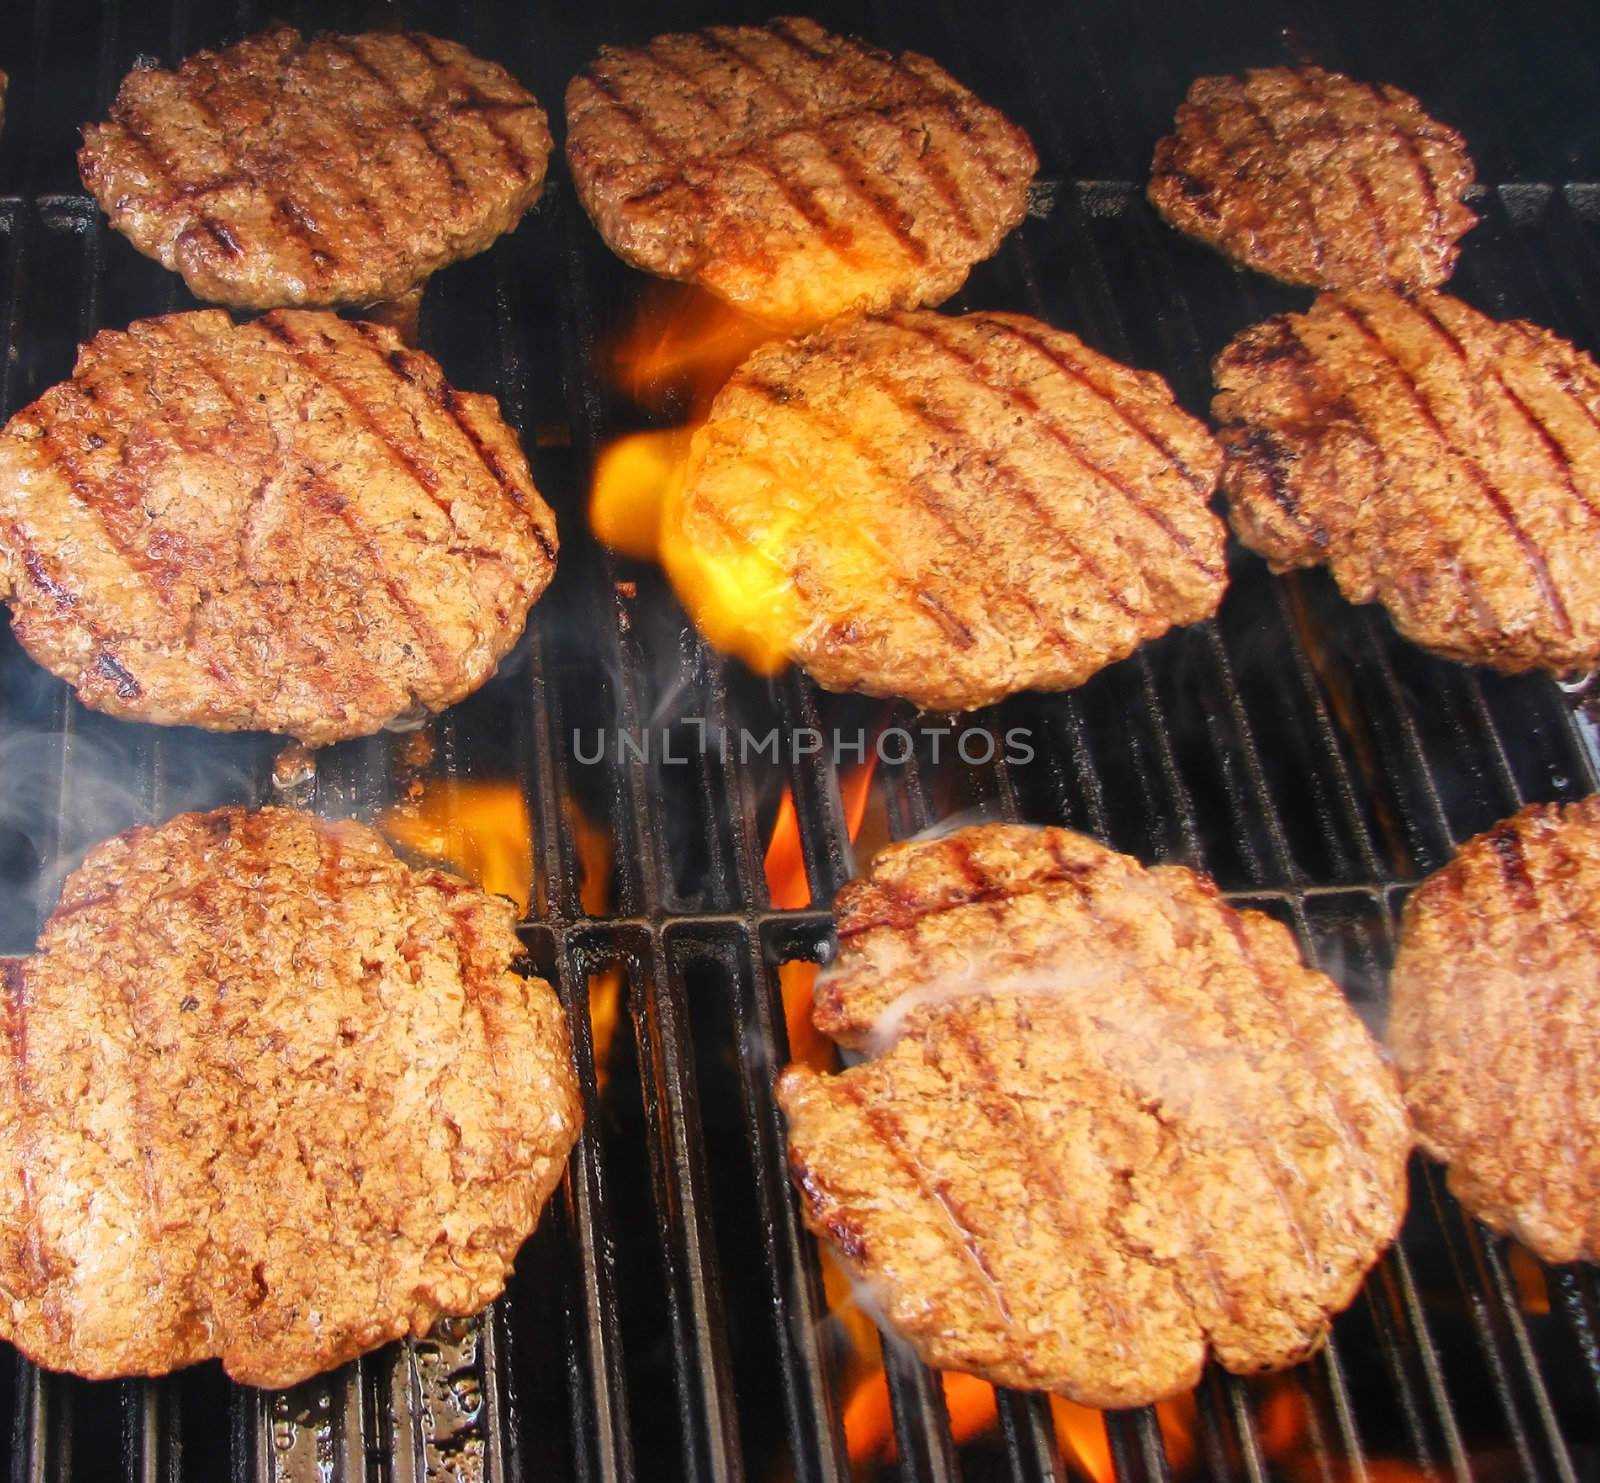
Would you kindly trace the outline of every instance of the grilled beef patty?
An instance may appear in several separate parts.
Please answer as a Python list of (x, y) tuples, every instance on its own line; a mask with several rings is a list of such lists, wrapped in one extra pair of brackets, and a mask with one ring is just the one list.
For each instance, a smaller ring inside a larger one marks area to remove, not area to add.
[(681, 500), (668, 516), (669, 548), (691, 547), (699, 563), (685, 580), (691, 611), (706, 611), (739, 583), (748, 625), (778, 632), (780, 646), (829, 689), (903, 696), (934, 710), (970, 709), (1021, 689), (1071, 687), (1166, 629), (1211, 615), (1224, 591), (1223, 527), (1207, 508), (1220, 460), (1205, 428), (1178, 408), (1163, 381), (1098, 355), (1073, 337), (1018, 315), (910, 312), (839, 321), (799, 340), (762, 346), (734, 374), (693, 439)]
[(1239, 1374), (1288, 1366), (1315, 1350), (1403, 1219), (1410, 1133), (1392, 1073), (1335, 985), (1303, 965), (1289, 931), (1262, 915), (1230, 909), (1205, 879), (1177, 866), (1151, 869), (1066, 830), (985, 826), (890, 848), (837, 896), (839, 957), (816, 986), (816, 1026), (872, 1058), (835, 1076), (792, 1065), (779, 1080), (792, 1171), (810, 1228), (833, 1245), (892, 1326), (927, 1362), (1105, 1407), (1137, 1406), (1193, 1387), (1209, 1354)]
[(1197, 79), (1177, 113), (1174, 133), (1158, 142), (1147, 195), (1173, 227), (1219, 248), (1238, 262), (1290, 282), (1335, 289), (1436, 287), (1451, 277), (1458, 254), (1458, 240), (1478, 219), (1460, 200), (1474, 181), (1474, 169), (1460, 134), (1430, 118), (1412, 96), (1393, 86), (1362, 83), (1315, 67), (1270, 69)]
[(1553, 333), (1522, 321), (1496, 322), (1448, 295), (1376, 292), (1320, 296), (1307, 314), (1283, 314), (1244, 331), (1217, 358), (1214, 410), (1227, 456), (1222, 476), (1236, 533), (1280, 570), (1325, 563), (1352, 602), (1381, 601), (1406, 637), (1446, 657), (1514, 672), (1540, 667), (1560, 673), (1586, 669), (1600, 659), (1600, 581), (1593, 556), (1600, 536), (1600, 366)]
[(84, 182), (115, 225), (140, 250), (180, 274), (197, 298), (239, 307), (362, 305), (402, 297), (447, 264), (482, 251), (517, 223), (540, 194), (551, 144), (545, 113), (501, 66), (475, 57), (456, 43), (409, 31), (304, 39), (294, 29), (279, 27), (217, 52), (200, 51), (173, 70), (135, 70), (123, 80), (106, 123), (86, 126), (79, 162)]
[(442, 872), (408, 870), (372, 830), (279, 809), (225, 809), (131, 831), (96, 848), (68, 881), (32, 957), (6, 961), (0, 1019), (0, 1334), (40, 1364), (94, 1378), (158, 1374), (215, 1356), (236, 1381), (273, 1388), (295, 1383), (406, 1333), (422, 1336), (440, 1316), (473, 1314), (497, 1295), (577, 1136), (580, 1108), (562, 1009), (548, 984), (509, 971), (519, 952), (512, 906)]
[(1392, 982), (1388, 1037), (1423, 1148), (1449, 1165), (1448, 1186), (1468, 1210), (1499, 1231), (1510, 1232), (1550, 1263), (1600, 1260), (1600, 942), (1600, 796), (1574, 805), (1533, 805), (1462, 846), (1448, 866), (1427, 879), (1407, 901)]
[(492, 398), (454, 391), (431, 358), (405, 349), (391, 330), (312, 311), (278, 311), (239, 327), (215, 309), (137, 322), (125, 332), (104, 331), (82, 349), (74, 375), (14, 417), (0, 436), (0, 587), (11, 603), (14, 632), (33, 658), (74, 685), (84, 703), (133, 720), (287, 732), (315, 745), (371, 732), (401, 715), (452, 705), (483, 682), (520, 635), (529, 607), (552, 578), (556, 552), (554, 518), (535, 490), (518, 442)]
[(693, 281), (763, 319), (791, 329), (812, 325), (847, 310), (932, 305), (950, 296), (1022, 218), (1037, 160), (1025, 134), (924, 56), (891, 54), (827, 32), (810, 19), (779, 18), (764, 26), (714, 26), (698, 32), (660, 36), (641, 47), (606, 47), (567, 91), (568, 156), (580, 198), (608, 244), (630, 264), (665, 277)]

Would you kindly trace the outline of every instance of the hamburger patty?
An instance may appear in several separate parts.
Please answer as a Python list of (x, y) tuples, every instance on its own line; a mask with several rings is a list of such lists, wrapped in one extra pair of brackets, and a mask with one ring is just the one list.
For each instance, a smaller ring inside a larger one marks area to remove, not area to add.
[(1179, 867), (1150, 868), (1064, 830), (984, 826), (888, 849), (836, 899), (839, 957), (816, 986), (816, 1026), (872, 1058), (835, 1076), (792, 1065), (779, 1080), (792, 1171), (809, 1228), (832, 1243), (892, 1326), (926, 1362), (1108, 1408), (1143, 1404), (1194, 1386), (1209, 1353), (1239, 1374), (1286, 1366), (1315, 1350), (1403, 1219), (1410, 1132), (1391, 1071), (1335, 985), (1303, 965), (1289, 931), (1262, 915), (1230, 909), (1207, 880)]
[(510, 971), (520, 952), (511, 905), (442, 872), (408, 870), (372, 830), (279, 809), (225, 809), (130, 831), (97, 847), (69, 879), (32, 957), (4, 962), (0, 1015), (0, 1334), (38, 1363), (93, 1378), (158, 1374), (214, 1356), (238, 1382), (285, 1387), (407, 1333), (421, 1337), (441, 1315), (471, 1315), (497, 1296), (575, 1141), (581, 1114), (562, 1009), (548, 984)]
[(134, 70), (123, 80), (106, 123), (86, 126), (79, 161), (83, 181), (116, 226), (140, 250), (180, 274), (197, 298), (244, 308), (364, 304), (401, 297), (450, 262), (476, 254), (514, 226), (539, 195), (551, 146), (545, 113), (500, 65), (476, 58), (456, 43), (406, 31), (303, 39), (296, 30), (278, 27), (218, 52), (200, 51), (173, 70)]
[(314, 745), (366, 733), (417, 709), (440, 710), (480, 686), (520, 635), (529, 607), (552, 578), (556, 551), (554, 517), (535, 491), (524, 456), (492, 398), (453, 390), (429, 356), (406, 350), (392, 331), (319, 312), (278, 311), (236, 328), (220, 310), (138, 321), (125, 332), (104, 331), (82, 349), (74, 375), (15, 416), (0, 435), (0, 590), (8, 593), (16, 636), (36, 660), (75, 686), (85, 704), (128, 718), (211, 728), (281, 730)]
[(779, 18), (763, 26), (714, 26), (698, 32), (660, 36), (640, 48), (607, 47), (567, 88), (568, 157), (582, 202), (608, 244), (630, 264), (665, 277), (693, 281), (765, 320), (794, 329), (850, 311), (939, 303), (960, 288), (972, 264), (988, 257), (1023, 216), (1037, 160), (1025, 134), (924, 56), (890, 54), (826, 31), (809, 19)]
[(1586, 669), (1600, 659), (1600, 582), (1593, 557), (1600, 528), (1600, 366), (1551, 332), (1521, 321), (1495, 322), (1450, 296), (1376, 292), (1320, 296), (1306, 315), (1281, 315), (1243, 331), (1216, 359), (1214, 411), (1227, 455), (1222, 478), (1236, 532), (1278, 570), (1326, 563), (1350, 601), (1382, 601), (1406, 637), (1447, 657), (1512, 672), (1539, 667), (1558, 672)]
[(744, 651), (743, 631), (800, 663), (826, 688), (906, 697), (927, 708), (965, 710), (1022, 689), (1074, 686), (1153, 636), (1212, 614), (1224, 590), (1223, 527), (1207, 508), (1220, 459), (1206, 428), (1179, 410), (1162, 380), (1102, 357), (1069, 335), (1018, 315), (907, 312), (835, 322), (803, 339), (764, 345), (738, 368), (693, 439), (680, 498), (668, 503), (664, 548), (681, 594), (714, 641)]
[(1428, 116), (1414, 97), (1393, 86), (1362, 83), (1315, 67), (1271, 69), (1197, 79), (1177, 113), (1174, 133), (1157, 144), (1147, 196), (1171, 225), (1222, 250), (1237, 261), (1286, 281), (1327, 288), (1436, 287), (1451, 277), (1458, 255), (1458, 239), (1478, 222), (1461, 200), (1475, 178), (1462, 136)]
[(1533, 805), (1462, 846), (1449, 865), (1426, 880), (1407, 901), (1392, 979), (1388, 1036), (1423, 1149), (1449, 1165), (1448, 1187), (1473, 1214), (1555, 1263), (1600, 1259), (1600, 906), (1600, 796), (1573, 805)]

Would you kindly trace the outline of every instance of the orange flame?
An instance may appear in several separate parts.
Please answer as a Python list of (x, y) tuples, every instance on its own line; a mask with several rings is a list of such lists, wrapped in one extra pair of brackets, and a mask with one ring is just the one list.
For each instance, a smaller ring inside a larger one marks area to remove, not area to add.
[(714, 395), (743, 360), (775, 331), (703, 291), (677, 284), (657, 283), (647, 289), (638, 313), (629, 329), (603, 351), (603, 362), (615, 383), (637, 402), (658, 411), (685, 399), (692, 414), (703, 415)]
[[(786, 789), (781, 799), (764, 861), (770, 904), (780, 910), (800, 909), (810, 904), (812, 897), (806, 873), (798, 821), (791, 790)], [(793, 960), (779, 966), (778, 975), (791, 1060), (822, 1070), (832, 1063), (831, 1043), (815, 1029), (811, 1014), (817, 964)], [(840, 793), (848, 838), (853, 842), (861, 831), (870, 797), (876, 758), (875, 749), (868, 761), (852, 770), (841, 782)]]
[(1550, 1313), (1550, 1298), (1544, 1270), (1536, 1257), (1522, 1245), (1514, 1241), (1508, 1245), (1508, 1261), (1511, 1275), (1515, 1284), (1523, 1311), (1531, 1316), (1541, 1316)]
[(396, 844), (418, 855), (443, 862), (488, 893), (509, 897), (525, 915), (530, 905), (533, 879), (532, 833), (525, 796), (517, 782), (448, 778), (436, 778), (417, 785), (414, 796), (382, 813), (379, 828)]
[(610, 548), (636, 559), (658, 560), (699, 630), (715, 648), (737, 656), (758, 674), (773, 674), (786, 666), (800, 621), (790, 575), (778, 557), (789, 532), (804, 516), (795, 501), (779, 501), (765, 485), (766, 476), (755, 468), (730, 470), (728, 477), (748, 485), (741, 497), (756, 511), (752, 522), (764, 529), (759, 543), (753, 545), (725, 530), (715, 540), (689, 537), (682, 517), (684, 481), (694, 437), (694, 428), (634, 433), (611, 444), (597, 460), (590, 506), (590, 523), (597, 537)]
[(1298, 1384), (1278, 1375), (1265, 1381), (1266, 1392), (1257, 1408), (1257, 1426), (1263, 1450), (1268, 1457), (1278, 1459), (1286, 1457), (1300, 1447), (1309, 1429), (1309, 1417), (1304, 1396)]
[(727, 532), (690, 539), (681, 520), (684, 478), (695, 433), (716, 394), (740, 361), (775, 332), (709, 295), (678, 285), (659, 285), (645, 298), (634, 324), (603, 356), (613, 381), (636, 400), (659, 411), (672, 405), (686, 409), (690, 421), (682, 427), (631, 434), (614, 441), (597, 459), (590, 508), (591, 525), (598, 538), (610, 548), (635, 559), (659, 561), (699, 629), (714, 646), (737, 656), (759, 673), (773, 674), (787, 663), (798, 618), (787, 572), (775, 555), (798, 515), (782, 515), (757, 470), (735, 471), (730, 477), (748, 481), (747, 497), (760, 514), (751, 524), (765, 533), (755, 547)]
[[(845, 1406), (843, 1420), (847, 1451), (854, 1475), (862, 1476), (895, 1459), (897, 1451), (889, 1389), (876, 1340), (871, 1355), (871, 1370), (855, 1385)], [(959, 1445), (992, 1431), (998, 1425), (994, 1386), (974, 1376), (957, 1372), (945, 1372), (940, 1377), (953, 1440)]]
[(1157, 1403), (1155, 1409), (1165, 1451), (1169, 1464), (1176, 1473), (1181, 1474), (1189, 1470), (1197, 1456), (1196, 1434), (1198, 1425), (1198, 1406), (1194, 1395), (1190, 1393)]
[[(590, 821), (571, 798), (566, 799), (566, 813), (579, 868), (579, 899), (584, 912), (591, 917), (603, 915), (611, 906), (611, 838), (608, 831)], [(593, 1055), (597, 1088), (602, 1093), (608, 1083), (610, 1054), (619, 1023), (623, 980), (621, 967), (613, 967), (590, 977), (588, 996)]]
[(1051, 1395), (1049, 1401), (1057, 1444), (1064, 1459), (1099, 1483), (1113, 1483), (1115, 1472), (1103, 1412)]
[[(895, 1458), (896, 1450), (887, 1379), (880, 1368), (856, 1385), (845, 1408), (844, 1425), (851, 1466), (858, 1475)], [(1049, 1402), (1058, 1448), (1074, 1469), (1099, 1483), (1113, 1483), (1116, 1475), (1102, 1412), (1050, 1395)], [(961, 1372), (945, 1372), (940, 1376), (953, 1440), (960, 1447), (998, 1429), (998, 1415), (995, 1389), (989, 1382)], [(1157, 1414), (1167, 1459), (1176, 1477), (1184, 1475), (1195, 1461), (1194, 1430), (1195, 1404), (1191, 1396), (1159, 1404)]]
[[(875, 1347), (871, 1371), (856, 1383), (847, 1401), (843, 1419), (848, 1453), (854, 1473), (859, 1476), (893, 1460), (897, 1452), (887, 1380)], [(1116, 1475), (1102, 1412), (1050, 1395), (1049, 1402), (1058, 1448), (1075, 1470), (1099, 1483), (1113, 1483)], [(995, 1431), (999, 1425), (995, 1388), (982, 1378), (959, 1372), (943, 1372), (941, 1382), (953, 1441), (960, 1447)], [(1167, 1460), (1175, 1475), (1182, 1477), (1195, 1462), (1196, 1403), (1191, 1395), (1158, 1404), (1157, 1415)]]
[(1290, 1374), (1269, 1377), (1263, 1382), (1265, 1393), (1257, 1404), (1257, 1426), (1266, 1458), (1274, 1465), (1274, 1474), (1297, 1483), (1352, 1483), (1360, 1477), (1371, 1483), (1421, 1483), (1435, 1474), (1406, 1459), (1364, 1457), (1359, 1464), (1325, 1456), (1314, 1443), (1309, 1399), (1300, 1380)]
[[(413, 853), (445, 864), (489, 893), (510, 897), (523, 915), (529, 910), (533, 887), (532, 829), (523, 792), (516, 782), (436, 778), (416, 782), (411, 797), (380, 815), (379, 826), (393, 842)], [(610, 833), (589, 821), (570, 799), (565, 810), (579, 865), (581, 906), (588, 915), (600, 916), (610, 907)], [(620, 1010), (622, 971), (614, 968), (595, 976), (590, 983), (589, 1002), (597, 1083), (603, 1091)]]
[(804, 863), (802, 844), (792, 790), (786, 788), (781, 798), (764, 860), (764, 869), (771, 906), (780, 910), (801, 909), (810, 904), (811, 894)]

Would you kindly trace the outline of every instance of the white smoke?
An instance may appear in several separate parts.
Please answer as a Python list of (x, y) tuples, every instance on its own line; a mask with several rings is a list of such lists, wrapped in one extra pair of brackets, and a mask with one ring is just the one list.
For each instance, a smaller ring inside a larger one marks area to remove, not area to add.
[(0, 951), (15, 954), (30, 952), (38, 927), (57, 899), (64, 879), (94, 845), (135, 825), (157, 823), (185, 811), (261, 801), (262, 763), (280, 743), (260, 736), (216, 737), (188, 730), (104, 723), (95, 718), (69, 731), (16, 729), (0, 738), (0, 857), (7, 875), (0, 883)]

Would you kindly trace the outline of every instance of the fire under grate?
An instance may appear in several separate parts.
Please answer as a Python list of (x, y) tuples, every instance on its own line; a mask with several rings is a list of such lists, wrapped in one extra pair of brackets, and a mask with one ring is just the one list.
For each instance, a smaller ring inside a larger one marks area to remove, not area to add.
[[(744, 1480), (1319, 1480), (1582, 1479), (1600, 1477), (1600, 1292), (1589, 1267), (1546, 1269), (1460, 1214), (1435, 1169), (1415, 1164), (1410, 1219), (1319, 1357), (1286, 1375), (1243, 1381), (1212, 1369), (1192, 1398), (1104, 1418), (1031, 1397), (943, 1383), (836, 1306), (788, 1188), (772, 1081), (788, 1054), (784, 999), (828, 946), (827, 901), (875, 845), (957, 816), (1068, 824), (1142, 857), (1205, 868), (1233, 899), (1279, 915), (1376, 1024), (1399, 901), (1458, 842), (1523, 804), (1594, 791), (1600, 750), (1575, 698), (1545, 679), (1510, 680), (1428, 659), (1317, 575), (1280, 580), (1234, 549), (1231, 592), (1217, 620), (1165, 638), (1071, 694), (1018, 696), (941, 736), (903, 706), (825, 694), (793, 672), (769, 683), (704, 651), (656, 571), (612, 558), (587, 537), (584, 512), (595, 451), (625, 431), (682, 420), (683, 402), (646, 411), (602, 375), (606, 346), (643, 313), (647, 286), (603, 249), (558, 165), (539, 209), (512, 239), (440, 276), (427, 292), (420, 337), (457, 385), (498, 393), (562, 522), (561, 570), (521, 646), (486, 689), (421, 730), (331, 748), (288, 796), (331, 816), (388, 817), (409, 842), (527, 891), (526, 947), (568, 1006), (589, 1117), (566, 1182), (491, 1312), (280, 1395), (231, 1387), (213, 1364), (162, 1381), (93, 1384), (0, 1363), (0, 1424), (13, 1480)], [(1045, 164), (1035, 212), (953, 306), (1021, 309), (1074, 331), (1100, 350), (1166, 375), (1192, 412), (1208, 402), (1207, 360), (1239, 327), (1308, 297), (1234, 269), (1162, 227), (1141, 197), (1147, 155), (1192, 74), (1303, 57), (1406, 86), (1466, 132), (1487, 182), (1454, 289), (1491, 313), (1532, 317), (1592, 349), (1600, 345), (1600, 183), (1600, 137), (1586, 110), (1596, 40), (1581, 7), (1508, 17), (1495, 8), (1298, 5), (891, 6), (826, 6), (819, 20), (933, 55), (1031, 130)], [(100, 327), (192, 305), (180, 283), (110, 232), (77, 183), (70, 151), (138, 55), (169, 60), (284, 16), (306, 27), (393, 24), (389, 7), (72, 5), (42, 0), (0, 33), (12, 88), (0, 158), (0, 404), (8, 415), (69, 372), (76, 344)], [(84, 710), (5, 634), (0, 650), (0, 951), (25, 952), (64, 870), (97, 838), (184, 808), (271, 800), (278, 741), (125, 725)], [(508, 6), (401, 4), (404, 19), (505, 61), (556, 114), (566, 80), (603, 40), (638, 40), (668, 25), (766, 17), (751, 4), (663, 13), (600, 0), (573, 17)], [(806, 732), (864, 740), (861, 754), (742, 752), (736, 737)], [(1026, 733), (1031, 758), (1006, 761), (1010, 732)]]

